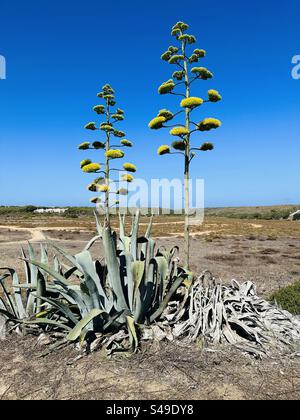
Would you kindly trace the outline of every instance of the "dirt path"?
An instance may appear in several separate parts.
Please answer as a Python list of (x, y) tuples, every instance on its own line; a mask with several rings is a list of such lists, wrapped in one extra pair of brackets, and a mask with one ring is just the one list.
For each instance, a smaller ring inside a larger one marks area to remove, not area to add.
[[(28, 228), (9, 225), (0, 225), (0, 229), (5, 229), (13, 231), (28, 232), (31, 234), (31, 238), (28, 240), (31, 242), (42, 242), (48, 239), (47, 238), (44, 232), (51, 231), (59, 231), (78, 230), (78, 227), (66, 227), (68, 228), (60, 227), (48, 227), (50, 228), (44, 227)], [(29, 241), (9, 241), (11, 242), (6, 242), (6, 244), (13, 244), (17, 242), (21, 243), (20, 244), (26, 243)], [(84, 230), (80, 229), (80, 232), (89, 232), (89, 230)]]
[[(28, 232), (31, 234), (30, 242), (42, 242), (48, 240), (44, 232), (51, 231), (67, 231), (74, 230), (78, 231), (78, 227), (69, 227), (63, 228), (65, 227), (35, 227), (35, 228), (12, 226), (14, 225), (0, 225), (0, 229), (4, 229), (13, 231)], [(172, 237), (182, 237), (185, 235), (179, 232), (171, 233), (170, 232), (169, 236), (155, 236), (155, 238), (164, 239)], [(189, 233), (191, 237), (207, 235), (215, 231), (210, 230), (205, 231)], [(15, 240), (17, 241), (10, 241), (5, 244), (13, 244), (17, 242), (21, 244), (27, 243), (29, 241), (21, 241)], [(179, 221), (170, 223), (171, 224), (181, 224), (184, 222)], [(89, 230), (85, 229), (80, 229), (79, 232), (89, 232)], [(153, 225), (164, 225), (164, 223), (153, 223)], [(147, 225), (145, 222), (140, 225)]]
[[(170, 237), (178, 237), (182, 238), (184, 237), (184, 233), (179, 232), (175, 233), (170, 233), (169, 236), (156, 236), (153, 238), (162, 239), (170, 239)], [(216, 231), (208, 230), (207, 231), (197, 232), (190, 232), (190, 237), (195, 238), (193, 237), (208, 235), (215, 232)]]

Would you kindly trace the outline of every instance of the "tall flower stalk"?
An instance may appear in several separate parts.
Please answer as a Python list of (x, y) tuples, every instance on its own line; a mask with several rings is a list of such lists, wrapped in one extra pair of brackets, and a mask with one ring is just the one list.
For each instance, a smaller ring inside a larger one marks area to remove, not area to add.
[[(104, 153), (104, 162), (94, 162), (89, 159), (84, 159), (80, 165), (83, 172), (87, 173), (100, 174), (87, 188), (90, 192), (100, 192), (99, 196), (91, 198), (90, 202), (103, 205), (105, 216), (105, 225), (110, 227), (110, 209), (115, 206), (119, 206), (118, 196), (128, 194), (127, 188), (118, 188), (114, 191), (110, 190), (112, 182), (116, 183), (120, 186), (120, 182), (130, 183), (134, 179), (132, 175), (137, 169), (135, 165), (131, 163), (124, 163), (122, 169), (112, 167), (111, 161), (124, 158), (125, 154), (121, 149), (124, 148), (133, 147), (133, 143), (125, 138), (125, 133), (115, 128), (116, 124), (124, 120), (124, 111), (118, 108), (116, 110), (115, 92), (109, 84), (106, 84), (97, 96), (104, 101), (104, 105), (96, 105), (93, 108), (97, 115), (105, 117), (103, 121), (98, 128), (95, 122), (90, 122), (85, 125), (85, 129), (92, 131), (98, 130), (104, 133), (104, 138), (93, 142), (87, 142), (81, 143), (78, 147), (79, 150), (102, 150)], [(124, 172), (122, 179), (111, 180), (112, 172)], [(115, 145), (113, 139), (117, 139), (119, 143)], [(115, 199), (110, 199), (113, 194)]]
[[(162, 54), (161, 59), (178, 68), (172, 73), (172, 78), (163, 83), (158, 90), (160, 95), (168, 94), (180, 96), (183, 98), (180, 103), (181, 110), (175, 113), (165, 109), (161, 110), (155, 118), (150, 121), (149, 126), (150, 129), (159, 129), (169, 127), (171, 135), (177, 137), (177, 140), (173, 142), (171, 146), (167, 145), (163, 145), (158, 148), (158, 155), (173, 154), (182, 154), (184, 161), (184, 243), (185, 267), (189, 269), (190, 261), (190, 225), (189, 221), (190, 205), (190, 168), (191, 162), (196, 155), (197, 151), (206, 151), (213, 150), (214, 146), (212, 143), (206, 142), (197, 147), (193, 147), (192, 142), (192, 135), (195, 133), (203, 132), (215, 129), (221, 126), (221, 121), (215, 118), (206, 118), (198, 122), (194, 122), (192, 118), (192, 114), (195, 109), (207, 102), (219, 102), (222, 98), (218, 91), (210, 88), (207, 99), (191, 96), (191, 85), (196, 81), (200, 79), (206, 81), (212, 79), (213, 75), (206, 67), (196, 67), (194, 63), (197, 63), (206, 56), (206, 50), (195, 48), (191, 54), (188, 53), (188, 47), (196, 43), (196, 37), (185, 32), (190, 28), (183, 22), (178, 22), (173, 26), (171, 34), (176, 40), (179, 46), (170, 46), (167, 51)], [(167, 123), (183, 113), (185, 118), (183, 124), (169, 125)], [(177, 88), (183, 87), (182, 91), (174, 91)]]

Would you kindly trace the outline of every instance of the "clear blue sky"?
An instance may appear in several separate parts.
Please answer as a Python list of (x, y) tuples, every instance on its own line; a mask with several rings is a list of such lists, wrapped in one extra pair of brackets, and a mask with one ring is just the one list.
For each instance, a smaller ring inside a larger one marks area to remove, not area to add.
[(95, 120), (92, 106), (98, 103), (96, 94), (107, 81), (117, 90), (118, 105), (126, 111), (126, 121), (122, 126), (136, 146), (128, 155), (128, 160), (134, 161), (139, 167), (139, 175), (148, 179), (154, 176), (173, 178), (179, 175), (179, 160), (171, 156), (158, 157), (155, 152), (158, 146), (169, 141), (168, 133), (149, 130), (147, 126), (149, 120), (162, 108), (176, 109), (176, 99), (157, 95), (157, 87), (170, 77), (173, 67), (160, 60), (160, 54), (173, 43), (169, 29), (178, 20), (183, 20), (190, 24), (190, 31), (198, 38), (197, 47), (207, 49), (207, 56), (202, 63), (215, 73), (214, 81), (194, 83), (193, 95), (200, 96), (209, 88), (219, 89), (223, 96), (223, 102), (199, 109), (199, 117), (214, 116), (223, 120), (223, 127), (206, 135), (205, 140), (215, 142), (216, 150), (202, 155), (193, 164), (192, 177), (204, 177), (206, 184), (206, 206), (300, 203), (299, 183), (300, 127), (299, 109), (300, 101), (300, 82), (291, 78), (292, 57), (300, 53), (299, 15), (300, 5), (298, 0), (276, 1), (272, 0), (258, 1), (216, 0), (211, 2), (153, 1), (118, 1), (103, 2), (98, 0), (26, 1), (2, 0), (0, 18), (0, 55), (5, 55), (7, 62), (7, 80), (0, 80), (0, 178), (1, 204), (74, 205), (87, 205), (90, 194), (85, 188), (90, 176), (82, 174), (78, 166), (83, 157), (94, 157), (93, 153), (76, 151), (76, 145), (91, 138), (83, 128), (86, 122)]

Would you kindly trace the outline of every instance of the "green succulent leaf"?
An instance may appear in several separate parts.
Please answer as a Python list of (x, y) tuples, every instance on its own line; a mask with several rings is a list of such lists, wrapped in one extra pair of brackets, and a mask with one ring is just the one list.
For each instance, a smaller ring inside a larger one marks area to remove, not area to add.
[(74, 342), (75, 341), (80, 337), (83, 332), (83, 331), (90, 323), (92, 321), (97, 317), (106, 313), (105, 311), (98, 309), (92, 309), (89, 314), (85, 316), (82, 320), (78, 322), (74, 328), (70, 331), (66, 337), (66, 340)]

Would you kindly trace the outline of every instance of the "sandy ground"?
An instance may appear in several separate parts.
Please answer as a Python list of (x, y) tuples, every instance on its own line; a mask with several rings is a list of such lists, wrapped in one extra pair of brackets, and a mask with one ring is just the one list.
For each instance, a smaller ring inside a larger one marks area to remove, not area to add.
[(36, 357), (42, 349), (37, 347), (35, 338), (19, 339), (13, 338), (0, 344), (0, 399), (36, 400), (40, 399), (55, 400), (113, 400), (117, 399), (128, 400), (134, 399), (143, 400), (151, 399), (176, 400), (209, 400), (282, 399), (300, 399), (300, 360), (288, 357), (275, 357), (257, 361), (243, 355), (234, 349), (220, 348), (215, 353), (193, 347), (169, 343), (154, 343), (142, 352), (127, 358), (116, 356), (112, 359), (108, 359), (99, 351), (74, 362), (78, 353), (73, 349), (69, 348), (42, 359)]

